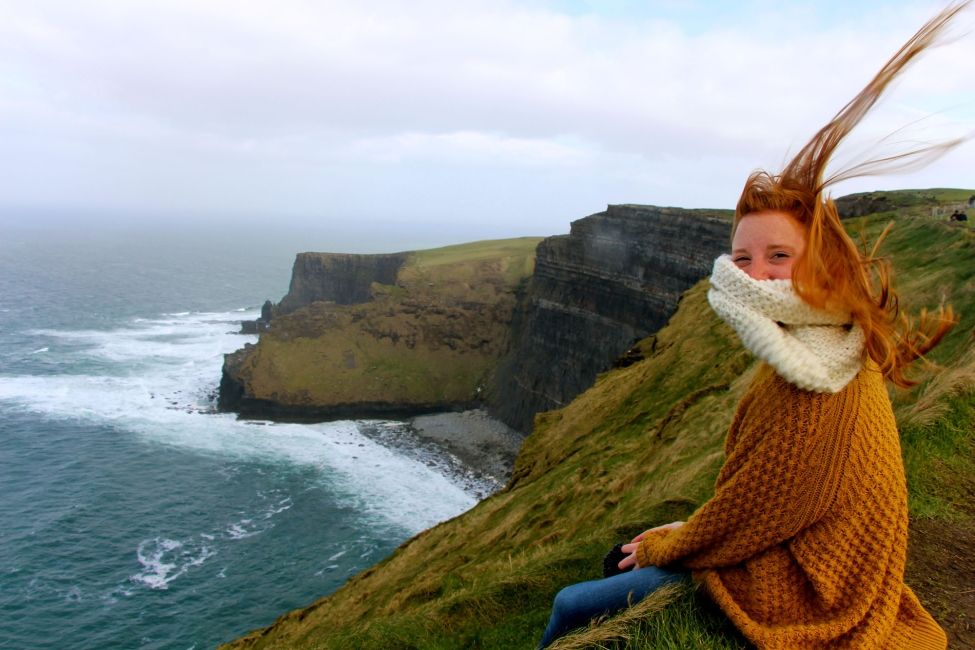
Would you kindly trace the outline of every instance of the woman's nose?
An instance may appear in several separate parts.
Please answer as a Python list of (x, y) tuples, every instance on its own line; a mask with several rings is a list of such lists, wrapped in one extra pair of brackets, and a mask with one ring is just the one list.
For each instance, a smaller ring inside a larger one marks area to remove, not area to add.
[(746, 272), (752, 279), (759, 280), (764, 280), (769, 279), (769, 265), (762, 260), (758, 259), (753, 259), (747, 268)]

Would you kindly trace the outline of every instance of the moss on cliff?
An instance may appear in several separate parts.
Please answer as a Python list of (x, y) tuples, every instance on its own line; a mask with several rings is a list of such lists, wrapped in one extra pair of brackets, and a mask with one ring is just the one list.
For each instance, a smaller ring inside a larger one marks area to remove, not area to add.
[(477, 402), (483, 385), (503, 350), (519, 285), (531, 272), (538, 237), (479, 242), (409, 253), (393, 284), (372, 284), (373, 301), (354, 305), (316, 302), (273, 320), (273, 325), (236, 365), (234, 379), (241, 384), (246, 398), (269, 402), (287, 408), (322, 409), (342, 405), (387, 405), (404, 409)]
[[(670, 324), (638, 345), (644, 359), (602, 375), (594, 386), (563, 409), (538, 415), (533, 433), (525, 442), (509, 486), (462, 515), (416, 535), (379, 564), (357, 576), (332, 595), (236, 642), (237, 647), (394, 648), (531, 648), (539, 640), (555, 591), (570, 582), (599, 577), (601, 556), (609, 546), (650, 526), (686, 516), (711, 494), (713, 480), (723, 460), (722, 443), (735, 404), (746, 387), (756, 364), (706, 305), (704, 281), (685, 294)], [(975, 432), (971, 423), (975, 408), (975, 263), (975, 235), (968, 229), (917, 217), (914, 205), (896, 215), (897, 224), (884, 249), (894, 257), (906, 308), (951, 301), (962, 316), (961, 323), (932, 356), (942, 369), (927, 372), (918, 387), (894, 394), (895, 410), (902, 433), (913, 517), (908, 580), (960, 648), (973, 642), (970, 626), (975, 606), (967, 572), (975, 541)], [(740, 648), (745, 644), (697, 595), (685, 591), (672, 596), (674, 602), (653, 616), (595, 629), (571, 647), (688, 648)], [(875, 237), (887, 219), (869, 218), (851, 221), (850, 228)]]

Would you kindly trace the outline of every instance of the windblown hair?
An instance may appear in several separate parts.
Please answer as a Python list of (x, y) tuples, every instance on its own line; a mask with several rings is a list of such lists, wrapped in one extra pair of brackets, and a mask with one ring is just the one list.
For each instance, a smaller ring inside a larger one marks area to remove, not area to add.
[(880, 174), (923, 165), (965, 140), (961, 138), (893, 155), (872, 159), (826, 177), (826, 167), (839, 144), (867, 114), (896, 76), (927, 48), (936, 42), (952, 19), (973, 0), (967, 0), (950, 6), (928, 22), (891, 58), (865, 88), (818, 131), (777, 176), (759, 170), (749, 175), (736, 208), (734, 227), (747, 215), (773, 210), (791, 214), (802, 226), (806, 236), (806, 249), (793, 268), (792, 281), (797, 294), (813, 307), (849, 313), (865, 332), (865, 354), (875, 361), (886, 378), (903, 387), (914, 384), (903, 373), (909, 364), (937, 345), (957, 321), (951, 308), (942, 306), (934, 314), (923, 310), (916, 325), (907, 316), (899, 314), (898, 299), (892, 288), (889, 262), (876, 256), (878, 241), (871, 252), (861, 252), (843, 227), (835, 203), (824, 190), (837, 182), (855, 177)]

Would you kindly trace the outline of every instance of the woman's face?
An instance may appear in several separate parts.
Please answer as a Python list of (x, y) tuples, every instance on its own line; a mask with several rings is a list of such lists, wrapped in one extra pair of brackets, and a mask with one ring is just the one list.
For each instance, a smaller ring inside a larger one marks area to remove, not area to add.
[(791, 279), (793, 265), (805, 249), (805, 237), (803, 229), (797, 220), (785, 212), (770, 210), (745, 215), (739, 222), (732, 243), (732, 260), (741, 269), (752, 278), (757, 280), (778, 279)]

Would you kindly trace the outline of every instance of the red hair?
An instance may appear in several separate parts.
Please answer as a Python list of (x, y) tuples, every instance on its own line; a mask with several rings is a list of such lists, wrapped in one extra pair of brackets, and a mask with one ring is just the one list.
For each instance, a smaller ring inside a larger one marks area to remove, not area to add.
[(831, 184), (854, 177), (877, 174), (924, 164), (960, 143), (959, 139), (865, 162), (827, 177), (825, 171), (830, 158), (840, 143), (865, 116), (894, 78), (917, 56), (935, 42), (955, 15), (972, 1), (966, 1), (948, 7), (922, 27), (885, 65), (866, 87), (805, 145), (778, 176), (756, 170), (747, 180), (736, 208), (733, 233), (743, 216), (774, 210), (788, 213), (800, 223), (806, 236), (806, 249), (793, 268), (792, 281), (797, 294), (812, 306), (851, 314), (852, 320), (863, 328), (865, 336), (865, 354), (875, 361), (886, 378), (901, 386), (913, 385), (903, 372), (910, 363), (937, 345), (957, 322), (951, 307), (941, 307), (934, 313), (922, 312), (916, 325), (906, 316), (899, 316), (897, 297), (891, 288), (891, 271), (888, 261), (875, 257), (876, 245), (871, 253), (861, 252), (843, 227), (835, 204), (825, 191)]

